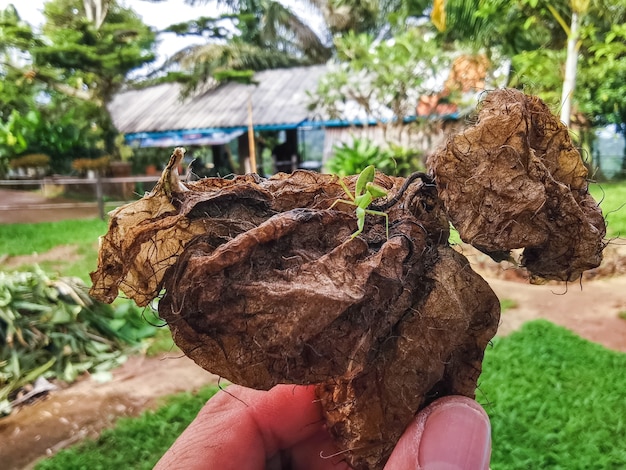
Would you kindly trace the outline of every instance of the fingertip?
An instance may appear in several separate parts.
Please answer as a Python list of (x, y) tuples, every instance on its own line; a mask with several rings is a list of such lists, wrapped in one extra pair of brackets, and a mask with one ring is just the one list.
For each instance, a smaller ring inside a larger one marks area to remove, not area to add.
[(412, 468), (429, 469), (487, 470), (489, 466), (491, 451), (491, 428), (488, 416), (484, 410), (475, 400), (460, 396), (450, 396), (438, 400), (421, 411), (406, 429), (395, 448), (385, 468), (389, 470), (398, 470)]

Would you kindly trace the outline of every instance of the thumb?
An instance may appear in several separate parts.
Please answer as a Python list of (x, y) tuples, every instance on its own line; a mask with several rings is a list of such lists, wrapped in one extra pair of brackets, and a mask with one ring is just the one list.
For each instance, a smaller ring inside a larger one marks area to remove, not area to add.
[(385, 470), (421, 469), (426, 470), (488, 470), (491, 452), (491, 429), (488, 415), (477, 402), (469, 398), (460, 396), (450, 396), (438, 400), (421, 411), (409, 425), (400, 439), (385, 466)]

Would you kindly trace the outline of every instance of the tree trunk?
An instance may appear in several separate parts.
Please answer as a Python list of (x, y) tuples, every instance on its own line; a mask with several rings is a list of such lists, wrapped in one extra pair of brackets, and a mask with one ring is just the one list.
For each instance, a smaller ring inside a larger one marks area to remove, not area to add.
[(577, 45), (579, 33), (579, 14), (574, 10), (572, 14), (570, 34), (568, 39), (567, 48), (567, 56), (565, 70), (565, 75), (562, 92), (561, 105), (561, 112), (560, 119), (565, 125), (569, 126), (571, 117), (572, 105), (572, 101), (575, 88), (577, 70), (578, 54), (578, 50)]
[(626, 122), (622, 122), (621, 125), (618, 126), (621, 131), (624, 138), (624, 143), (623, 154), (622, 165), (620, 175), (619, 174), (620, 179), (626, 179)]
[(85, 9), (85, 13), (88, 20), (93, 23), (96, 29), (100, 29), (107, 15), (109, 7), (110, 0), (83, 0), (83, 4)]

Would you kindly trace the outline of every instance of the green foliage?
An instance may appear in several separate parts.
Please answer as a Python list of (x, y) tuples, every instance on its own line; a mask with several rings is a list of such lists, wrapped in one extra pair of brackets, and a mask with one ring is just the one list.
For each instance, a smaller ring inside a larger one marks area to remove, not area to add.
[(333, 156), (327, 163), (327, 168), (329, 172), (342, 176), (354, 175), (359, 174), (366, 166), (373, 165), (380, 171), (387, 174), (393, 174), (396, 166), (389, 153), (381, 148), (369, 139), (363, 139), (353, 138), (351, 142), (343, 142), (333, 147)]
[(626, 103), (624, 99), (626, 95), (626, 22), (626, 15), (620, 24), (612, 24), (610, 30), (603, 36), (597, 32), (595, 26), (585, 29), (586, 36), (592, 36), (588, 39), (595, 41), (589, 46), (590, 55), (579, 80), (579, 92), (581, 107), (597, 124), (613, 123), (619, 125), (624, 135), (626, 135)]
[(377, 170), (388, 175), (399, 176), (406, 176), (420, 168), (419, 153), (398, 146), (392, 145), (390, 149), (384, 149), (369, 139), (354, 138), (348, 143), (344, 142), (339, 145), (335, 145), (333, 156), (327, 163), (327, 171), (342, 176), (359, 174), (366, 166), (374, 165)]
[[(509, 85), (525, 88), (529, 93), (535, 94), (558, 107), (564, 78), (563, 65), (555, 68), (555, 64), (565, 64), (565, 45), (572, 14), (571, 2), (538, 2), (534, 0), (526, 0), (519, 2), (508, 2), (504, 10), (498, 9), (487, 11), (487, 6), (496, 4), (502, 0), (483, 2), (482, 9), (502, 33), (496, 38), (503, 43), (499, 49), (511, 58), (513, 71)], [(584, 113), (592, 125), (618, 124), (626, 134), (626, 108), (623, 97), (626, 92), (626, 6), (622, 0), (605, 0), (589, 3), (589, 9), (580, 15), (581, 21), (576, 88), (574, 96), (575, 111)], [(510, 47), (524, 38), (530, 39), (529, 47)], [(524, 21), (522, 30), (517, 34), (513, 34), (520, 19)], [(508, 21), (510, 14), (518, 19)]]
[(134, 12), (110, 0), (102, 24), (88, 18), (83, 0), (54, 0), (46, 3), (44, 11), (46, 22), (42, 32), (34, 32), (30, 26), (21, 21), (11, 6), (0, 12), (0, 109), (0, 175), (6, 172), (8, 160), (26, 153), (45, 153), (51, 157), (53, 172), (68, 172), (72, 157), (93, 158), (106, 153), (119, 157), (115, 142), (116, 131), (105, 106), (124, 83), (129, 72), (153, 60), (154, 56), (152, 50), (155, 43), (155, 34)]
[(304, 58), (290, 55), (272, 48), (265, 48), (254, 44), (250, 44), (234, 39), (227, 43), (212, 43), (195, 47), (181, 52), (172, 57), (166, 64), (167, 68), (176, 65), (187, 72), (182, 75), (175, 75), (171, 77), (186, 85), (183, 91), (187, 95), (200, 84), (210, 79), (228, 81), (228, 80), (253, 82), (253, 72), (267, 69), (284, 68), (312, 63)]
[[(85, 89), (92, 95), (92, 99), (107, 103), (123, 83), (128, 72), (154, 60), (153, 47), (155, 39), (155, 33), (145, 25), (133, 10), (122, 6), (115, 1), (110, 1), (105, 20), (99, 25), (87, 17), (82, 0), (53, 0), (46, 3), (44, 11), (47, 20), (44, 26), (44, 33), (49, 42), (32, 50), (34, 64), (54, 77), (65, 81), (73, 87)], [(79, 14), (67, 14), (74, 10)]]
[(561, 90), (563, 82), (563, 76), (560, 68), (555, 68), (555, 64), (565, 63), (566, 51), (562, 49), (557, 50), (541, 48), (535, 50), (523, 51), (513, 56), (511, 60), (511, 65), (515, 73), (509, 84), (509, 86), (523, 88), (526, 93), (538, 95), (549, 105), (553, 113), (557, 113), (559, 109), (561, 97)]
[(115, 468), (139, 470), (141, 469), (150, 470), (196, 416), (206, 401), (218, 392), (218, 387), (210, 386), (202, 389), (196, 394), (185, 393), (170, 397), (164, 405), (154, 411), (147, 411), (137, 418), (122, 418), (118, 420), (114, 429), (105, 430), (97, 440), (87, 440), (76, 446), (62, 451), (53, 457), (42, 461), (35, 466), (36, 470), (73, 469), (107, 470)]
[(450, 60), (448, 54), (421, 28), (413, 28), (395, 36), (392, 41), (377, 41), (371, 35), (350, 33), (334, 39), (339, 62), (333, 70), (320, 80), (317, 90), (311, 98), (310, 107), (334, 119), (354, 119), (348, 114), (354, 112), (346, 107), (346, 103), (353, 103), (358, 107), (359, 115), (383, 123), (401, 123), (408, 116), (414, 115), (416, 99), (421, 95), (433, 92), (432, 83), (442, 83), (438, 78), (439, 74), (449, 66)]
[[(494, 64), (494, 70), (506, 60), (511, 62), (510, 70), (502, 85), (523, 88), (526, 92), (537, 95), (553, 106), (556, 112), (559, 108), (564, 77), (565, 51), (571, 22), (573, 3), (568, 1), (554, 2), (542, 2), (535, 0), (522, 0), (514, 2), (503, 0), (447, 0), (445, 7), (447, 26), (446, 30), (437, 34), (437, 40), (442, 42), (444, 47), (458, 48), (460, 44), (486, 54)], [(588, 9), (580, 14), (580, 40), (578, 44), (578, 70), (574, 100), (574, 112), (582, 112), (592, 125), (617, 124), (626, 135), (626, 106), (623, 99), (626, 88), (626, 4), (621, 0), (600, 0), (588, 3)], [(424, 16), (430, 2), (412, 1), (409, 8), (399, 10), (407, 15)]]
[(0, 124), (0, 159), (3, 155), (10, 162), (28, 153), (44, 153), (51, 157), (51, 168), (53, 172), (64, 172), (70, 169), (68, 155), (88, 155), (101, 152), (97, 148), (102, 137), (100, 130), (84, 120), (89, 118), (90, 112), (85, 113), (87, 106), (82, 109), (68, 109), (64, 112), (64, 106), (55, 98), (54, 103), (60, 105), (55, 108), (40, 108), (34, 107), (23, 114), (14, 109), (6, 122)]
[(9, 411), (8, 398), (17, 390), (41, 375), (71, 382), (82, 372), (100, 373), (115, 367), (125, 360), (123, 350), (130, 346), (139, 346), (142, 339), (154, 335), (156, 329), (142, 320), (140, 311), (128, 302), (117, 309), (93, 300), (88, 296), (86, 287), (80, 279), (49, 276), (39, 269), (29, 272), (0, 272), (0, 375), (0, 414)]
[(492, 470), (539, 469), (616, 469), (626, 467), (626, 450), (622, 444), (626, 439), (626, 403), (623, 398), (623, 391), (626, 386), (626, 377), (622, 372), (626, 367), (626, 355), (605, 349), (601, 346), (584, 340), (569, 331), (543, 320), (526, 323), (522, 329), (504, 338), (495, 338), (493, 347), (486, 351), (477, 399), (484, 403), (492, 423), (493, 449), (491, 466)]

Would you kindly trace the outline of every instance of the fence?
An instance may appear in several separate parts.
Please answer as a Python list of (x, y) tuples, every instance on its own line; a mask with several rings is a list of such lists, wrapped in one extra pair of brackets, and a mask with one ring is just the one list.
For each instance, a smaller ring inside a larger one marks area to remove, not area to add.
[(60, 193), (73, 192), (95, 199), (99, 215), (103, 220), (105, 216), (105, 201), (121, 200), (126, 201), (133, 199), (137, 196), (141, 196), (143, 191), (149, 191), (159, 179), (159, 175), (153, 176), (96, 177), (91, 178), (53, 177), (38, 179), (22, 179), (0, 180), (0, 189), (16, 189), (27, 190), (39, 189), (43, 197), (35, 202), (26, 200), (6, 205), (6, 201), (0, 201), (0, 210), (8, 210), (36, 208), (41, 209), (46, 208), (57, 209), (64, 208), (68, 209), (93, 206), (94, 202), (67, 201), (46, 203), (44, 199)]

